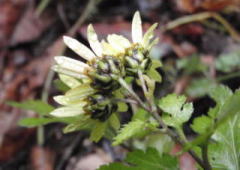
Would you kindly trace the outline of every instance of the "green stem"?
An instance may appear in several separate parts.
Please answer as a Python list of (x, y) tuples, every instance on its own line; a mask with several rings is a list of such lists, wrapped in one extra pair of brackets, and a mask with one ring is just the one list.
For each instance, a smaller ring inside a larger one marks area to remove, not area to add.
[(40, 4), (37, 6), (36, 13), (37, 16), (40, 16), (41, 14), (48, 5), (50, 2), (50, 0), (41, 0)]
[(207, 142), (203, 144), (202, 149), (202, 156), (205, 167), (204, 169), (207, 170), (212, 170), (212, 168), (209, 161), (208, 156), (208, 139)]
[[(164, 132), (170, 136), (174, 141), (182, 146), (186, 145), (185, 144), (185, 142), (183, 140), (179, 139), (177, 134), (172, 130), (168, 128), (168, 127), (163, 121), (160, 116), (160, 110), (156, 109), (157, 110), (153, 110), (145, 105), (142, 101), (127, 83), (121, 78), (117, 80), (119, 81), (119, 82), (129, 93), (138, 103), (139, 105), (147, 111), (158, 121), (160, 126), (163, 128), (162, 132)], [(194, 151), (190, 150), (188, 151), (190, 154), (200, 166), (204, 168), (205, 166), (203, 162)], [(157, 108), (156, 105), (155, 107)]]
[(224, 81), (232, 78), (239, 77), (240, 76), (240, 72), (236, 72), (222, 76), (219, 76), (217, 79), (218, 82)]
[[(43, 90), (42, 93), (41, 100), (44, 102), (48, 102), (49, 91), (51, 84), (52, 81), (55, 73), (53, 72), (55, 71), (50, 70), (48, 73), (46, 80), (44, 84)], [(37, 142), (39, 146), (42, 146), (44, 143), (44, 127), (42, 126), (38, 126), (37, 131)], [(41, 117), (43, 116), (38, 116)]]
[(188, 142), (187, 138), (184, 132), (182, 127), (177, 127), (179, 128), (176, 128), (180, 138), (181, 139), (186, 143)]
[(119, 82), (129, 93), (139, 104), (145, 108), (147, 108), (145, 104), (143, 102), (138, 96), (132, 89), (125, 81), (123, 78), (119, 78), (118, 80)]
[(138, 76), (141, 83), (141, 86), (145, 96), (148, 100), (149, 97), (148, 96), (148, 93), (145, 81), (143, 77), (142, 71), (140, 70), (138, 70)]
[(232, 28), (232, 25), (228, 23), (229, 22), (222, 17), (222, 16), (217, 13), (213, 12), (203, 12), (201, 13), (195, 14), (187, 16), (184, 16), (175, 20), (170, 22), (161, 28), (160, 30), (164, 32), (165, 31), (170, 30), (176, 27), (189, 23), (193, 22), (200, 21), (210, 18), (213, 18), (222, 24), (228, 32), (229, 32), (233, 39), (237, 40), (235, 41), (240, 41), (240, 36), (239, 34), (233, 26)]
[(150, 106), (152, 111), (155, 112), (157, 109), (155, 105), (154, 100), (152, 95), (150, 96), (148, 91), (146, 85), (143, 75), (142, 71), (140, 70), (138, 70), (138, 76), (141, 83), (141, 86), (144, 93), (144, 95), (146, 98)]

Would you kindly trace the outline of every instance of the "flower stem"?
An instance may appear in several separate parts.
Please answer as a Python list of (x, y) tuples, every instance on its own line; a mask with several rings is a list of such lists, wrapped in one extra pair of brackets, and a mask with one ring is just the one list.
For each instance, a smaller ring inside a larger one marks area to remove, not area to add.
[(143, 90), (144, 94), (146, 98), (149, 98), (147, 94), (148, 94), (147, 88), (145, 82), (144, 78), (143, 77), (142, 71), (140, 70), (138, 70), (138, 76), (141, 83), (141, 86)]
[(146, 108), (146, 106), (143, 102), (139, 97), (132, 89), (125, 81), (123, 78), (119, 78), (118, 80), (119, 82), (129, 93), (139, 104), (145, 108)]
[(202, 154), (203, 162), (205, 166), (205, 170), (212, 170), (212, 168), (209, 161), (208, 156), (208, 141), (207, 139), (206, 143), (203, 144), (202, 149)]
[[(170, 130), (166, 124), (165, 124), (160, 116), (161, 112), (156, 106), (153, 108), (157, 108), (153, 110), (152, 107), (146, 106), (138, 96), (132, 89), (125, 81), (124, 79), (120, 78), (118, 80), (121, 85), (126, 89), (133, 98), (134, 99), (135, 99), (138, 104), (147, 111), (158, 121), (159, 125), (163, 128), (162, 131), (163, 132), (164, 132), (171, 137), (174, 141), (182, 146), (185, 146), (186, 142), (184, 140), (180, 139), (177, 133), (171, 129)], [(194, 151), (190, 150), (189, 149), (189, 153), (202, 168), (205, 168), (205, 165), (202, 159), (198, 157), (198, 156)]]

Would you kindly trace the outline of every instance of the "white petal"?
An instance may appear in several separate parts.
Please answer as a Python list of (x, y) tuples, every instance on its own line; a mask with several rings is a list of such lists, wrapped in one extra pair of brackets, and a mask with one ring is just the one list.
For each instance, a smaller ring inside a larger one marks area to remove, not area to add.
[(76, 96), (78, 97), (76, 98), (82, 98), (88, 96), (90, 94), (92, 94), (96, 91), (88, 84), (83, 84), (75, 88), (68, 91), (68, 92), (64, 95), (69, 97)]
[(88, 27), (87, 32), (88, 40), (90, 44), (91, 47), (96, 54), (97, 56), (101, 57), (102, 55), (102, 48), (101, 44), (98, 39), (97, 35), (92, 25), (90, 24)]
[(114, 34), (112, 36), (119, 45), (120, 46), (125, 47), (123, 48), (128, 48), (132, 45), (131, 44), (128, 39), (123, 36)]
[(59, 96), (55, 96), (53, 97), (54, 101), (58, 103), (58, 104), (65, 105), (69, 105), (69, 103), (67, 99), (66, 99), (64, 95), (57, 95)]
[(85, 68), (86, 69), (90, 67), (86, 64), (80, 61), (74, 59), (68, 58), (70, 57), (61, 56), (58, 56), (54, 57), (54, 58), (57, 64), (63, 68), (65, 68), (71, 70), (76, 70), (78, 72), (84, 72)]
[(136, 12), (135, 12), (132, 22), (132, 39), (134, 43), (141, 43), (142, 41), (142, 25), (139, 11), (138, 11)]
[(59, 73), (67, 75), (73, 77), (78, 78), (76, 79), (89, 78), (81, 72), (77, 72), (76, 70), (72, 70), (64, 68), (58, 65), (53, 65), (51, 69)]
[(73, 88), (74, 88), (80, 85), (81, 83), (81, 82), (74, 78), (63, 74), (59, 74), (59, 76), (60, 80), (68, 86), (68, 87)]
[(125, 52), (125, 48), (122, 46), (121, 45), (118, 40), (119, 40), (115, 34), (111, 34), (113, 35), (108, 35), (107, 39), (110, 45), (119, 53), (124, 53)]
[(150, 42), (150, 41), (154, 36), (154, 28), (155, 30), (158, 24), (156, 23), (154, 24), (148, 29), (144, 35), (142, 42), (142, 44), (144, 48), (148, 46)]
[(55, 111), (50, 112), (51, 115), (58, 117), (70, 117), (77, 116), (81, 114), (84, 114), (85, 112), (83, 108), (84, 104), (85, 105), (87, 104), (83, 102), (82, 104), (74, 106), (64, 107), (59, 108), (54, 110)]
[(63, 39), (65, 44), (71, 49), (79, 55), (85, 59), (89, 61), (95, 58), (96, 58), (95, 54), (88, 48), (84, 45), (76, 40), (70, 37), (66, 36), (64, 36)]
[(111, 45), (103, 40), (101, 42), (103, 49), (103, 54), (105, 55), (116, 56), (118, 53), (118, 51), (114, 49)]
[(70, 100), (72, 99), (63, 95), (58, 95), (60, 96), (54, 96), (53, 99), (58, 103), (65, 106), (69, 105), (73, 105), (80, 104), (85, 101), (81, 100), (83, 99), (74, 100)]

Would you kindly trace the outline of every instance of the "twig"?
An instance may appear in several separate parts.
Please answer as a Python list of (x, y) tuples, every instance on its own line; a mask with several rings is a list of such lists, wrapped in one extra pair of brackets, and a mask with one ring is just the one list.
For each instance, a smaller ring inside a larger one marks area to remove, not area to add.
[(50, 2), (50, 0), (41, 0), (40, 4), (37, 6), (36, 13), (37, 16), (40, 16), (41, 14)]
[(73, 26), (68, 32), (67, 35), (74, 37), (76, 32), (83, 23), (92, 12), (93, 12), (94, 8), (97, 4), (98, 2), (99, 4), (99, 0), (97, 3), (96, 0), (89, 0), (89, 1), (84, 11), (81, 16), (76, 22)]
[(161, 28), (159, 29), (164, 32), (168, 30), (170, 30), (181, 25), (182, 25), (193, 22), (200, 21), (210, 18), (213, 18), (222, 24), (225, 28), (230, 34), (234, 40), (239, 41), (240, 41), (240, 36), (238, 32), (229, 24), (227, 20), (225, 20), (222, 16), (217, 13), (213, 12), (203, 12), (201, 13), (182, 17), (170, 22)]

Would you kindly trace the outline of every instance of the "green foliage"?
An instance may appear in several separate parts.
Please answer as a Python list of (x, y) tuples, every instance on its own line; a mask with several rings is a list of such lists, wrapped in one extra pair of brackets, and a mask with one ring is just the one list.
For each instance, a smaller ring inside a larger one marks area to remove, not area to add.
[(145, 150), (150, 147), (151, 148), (157, 149), (160, 155), (163, 153), (170, 153), (174, 145), (174, 143), (172, 139), (168, 135), (160, 133), (151, 133), (153, 134), (148, 134), (144, 139), (134, 140), (133, 139), (133, 144), (136, 149)]
[(192, 80), (192, 81), (186, 90), (186, 92), (189, 96), (194, 97), (201, 97), (208, 94), (209, 90), (213, 88), (216, 84), (211, 80), (204, 78), (198, 78), (200, 79), (196, 79)]
[(214, 120), (218, 114), (220, 108), (221, 110), (222, 108), (222, 107), (229, 97), (232, 96), (232, 91), (227, 87), (223, 85), (217, 85), (213, 88), (209, 89), (209, 95), (216, 103), (216, 104), (215, 108), (211, 108), (208, 113), (208, 116), (202, 116), (195, 118), (192, 125), (191, 126), (194, 131), (200, 134), (202, 134), (209, 131), (212, 127), (214, 124)]
[(136, 137), (141, 137), (152, 131), (156, 130), (156, 128), (157, 124), (153, 123), (148, 123), (148, 122), (137, 119), (137, 120), (132, 121), (127, 124), (125, 124), (123, 128), (121, 128), (117, 135), (114, 139), (113, 145), (118, 145), (131, 138)]
[(155, 81), (160, 83), (162, 80), (162, 78), (160, 74), (156, 69), (152, 68), (151, 67), (147, 73), (148, 76)]
[(107, 122), (104, 122), (96, 121), (95, 125), (91, 132), (90, 136), (90, 140), (95, 141), (93, 142), (98, 142), (104, 135), (107, 125)]
[(211, 127), (212, 123), (212, 119), (210, 117), (206, 116), (201, 116), (196, 118), (195, 118), (192, 125), (191, 126), (192, 129), (197, 133), (202, 134), (206, 132)]
[(113, 129), (118, 130), (120, 127), (120, 122), (118, 116), (116, 114), (112, 114), (109, 119), (109, 122)]
[(101, 166), (99, 169), (100, 170), (175, 170), (179, 169), (178, 164), (177, 158), (166, 154), (162, 154), (160, 157), (160, 155), (156, 149), (150, 148), (146, 150), (146, 152), (139, 150), (137, 150), (128, 154), (125, 160), (125, 164), (119, 163), (112, 163), (108, 165)]
[(122, 102), (118, 102), (117, 104), (118, 108), (117, 111), (120, 112), (124, 112), (128, 111), (128, 105), (126, 103)]
[[(73, 121), (63, 129), (63, 132), (66, 133), (75, 132), (73, 131), (82, 130), (91, 129), (93, 126), (94, 128), (95, 120), (93, 120), (89, 117), (91, 116), (80, 115), (82, 116), (78, 116), (76, 121), (76, 119), (76, 117), (72, 117), (70, 118), (75, 119), (74, 121)], [(63, 120), (65, 118), (64, 116)]]
[(217, 70), (228, 73), (234, 70), (235, 69), (240, 68), (240, 51), (237, 51), (229, 54), (225, 54), (218, 57), (215, 64)]
[(219, 127), (215, 132), (212, 137), (214, 141), (209, 147), (209, 155), (210, 161), (213, 167), (214, 168), (218, 169), (233, 170), (239, 170), (240, 168), (240, 119), (240, 115), (239, 117), (240, 112), (239, 111), (236, 115), (229, 120), (219, 126)]
[(35, 112), (41, 115), (46, 115), (55, 109), (54, 108), (54, 107), (40, 100), (28, 100), (23, 102), (19, 102), (11, 101), (7, 102), (8, 105), (19, 108), (26, 110), (30, 110)]
[(162, 81), (162, 77), (158, 71), (156, 69), (160, 67), (162, 67), (162, 63), (158, 60), (154, 60), (153, 58), (152, 63), (152, 65), (150, 69), (148, 70), (147, 75), (153, 80), (160, 83)]
[(49, 117), (45, 118), (47, 117), (43, 117), (39, 118), (28, 118), (22, 119), (19, 121), (19, 125), (21, 126), (30, 127), (34, 127), (42, 125), (45, 125), (51, 123), (57, 122), (68, 123), (66, 124), (73, 122), (75, 118), (63, 118)]
[(203, 72), (207, 69), (206, 65), (203, 64), (200, 59), (200, 56), (196, 55), (192, 55), (194, 56), (191, 56), (187, 58), (181, 59), (177, 61), (177, 68), (180, 69), (184, 69), (185, 72), (189, 74), (197, 72)]
[[(240, 112), (240, 107), (239, 103), (240, 99), (240, 91), (238, 90), (234, 93), (232, 94), (231, 90), (221, 85), (213, 89), (210, 93), (212, 97), (216, 100), (216, 107), (209, 110), (208, 115), (209, 116), (197, 118), (193, 121), (192, 129), (201, 134), (195, 139), (187, 146), (188, 149), (192, 147), (197, 145), (201, 145), (203, 143), (213, 135), (213, 138), (216, 142), (216, 139), (214, 139), (214, 134), (219, 132), (218, 131), (223, 127), (224, 127), (226, 131), (224, 131), (225, 134), (222, 133), (221, 135), (228, 135), (230, 134), (234, 136), (238, 134), (233, 134), (237, 131), (234, 131), (230, 129), (230, 125), (239, 128), (239, 123), (238, 125), (233, 123), (233, 120), (236, 120), (236, 117), (238, 117)], [(216, 147), (212, 152), (219, 152)], [(220, 142), (225, 142), (225, 146), (227, 141), (222, 141)], [(206, 121), (204, 125), (202, 121)], [(225, 97), (225, 101), (223, 101), (224, 99)]]
[(70, 88), (60, 80), (58, 78), (57, 80), (53, 80), (55, 81), (53, 82), (55, 87), (57, 87), (55, 88), (62, 92), (67, 92)]
[(220, 105), (223, 105), (227, 98), (231, 96), (233, 94), (231, 90), (231, 88), (230, 90), (227, 86), (221, 85), (220, 85), (216, 86), (217, 87), (211, 89), (209, 93), (210, 97), (215, 100), (216, 103)]
[(149, 117), (150, 116), (148, 112), (141, 108), (139, 108), (136, 112), (136, 114), (135, 112), (132, 118), (133, 122), (135, 120), (140, 120), (144, 121), (148, 119)]
[(168, 125), (174, 127), (178, 128), (182, 126), (183, 123), (188, 121), (191, 116), (193, 111), (193, 107), (192, 103), (186, 103), (186, 97), (184, 96), (178, 96), (175, 94), (170, 94), (165, 97), (161, 99), (160, 100), (158, 106), (166, 113), (163, 117), (164, 122)]

